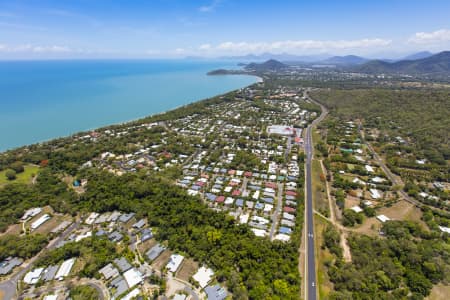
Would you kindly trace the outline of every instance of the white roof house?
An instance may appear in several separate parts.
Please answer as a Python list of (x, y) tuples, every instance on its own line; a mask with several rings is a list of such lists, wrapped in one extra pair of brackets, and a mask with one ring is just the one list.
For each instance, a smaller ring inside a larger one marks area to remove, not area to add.
[(291, 221), (295, 219), (295, 215), (294, 215), (284, 212), (283, 215), (283, 219), (291, 220)]
[(139, 288), (136, 288), (134, 289), (122, 298), (120, 299), (125, 300), (130, 300), (139, 295), (141, 292)]
[(274, 238), (275, 240), (279, 240), (285, 242), (286, 242), (290, 240), (290, 236), (286, 234), (277, 234)]
[(197, 273), (193, 275), (193, 279), (197, 281), (202, 289), (203, 288), (211, 281), (211, 280), (214, 274), (213, 270), (202, 266), (197, 272)]
[(47, 214), (43, 214), (38, 220), (34, 221), (31, 225), (31, 229), (34, 230), (41, 226), (41, 225), (47, 221), (51, 218), (51, 216)]
[(142, 275), (139, 271), (134, 268), (131, 268), (123, 274), (129, 288), (131, 288), (140, 283), (143, 281)]
[(55, 279), (61, 280), (69, 274), (75, 262), (76, 258), (72, 258), (63, 262), (57, 272), (55, 276)]
[(373, 205), (373, 203), (369, 200), (364, 200), (363, 203), (365, 206), (369, 207)]
[(359, 178), (357, 177), (355, 178), (354, 178), (352, 182), (355, 183), (363, 185), (366, 185), (366, 182), (365, 182)]
[(383, 223), (390, 220), (390, 218), (384, 215), (379, 215), (375, 217), (377, 218), (377, 219)]
[(360, 207), (356, 205), (356, 206), (351, 207), (351, 210), (356, 211), (354, 212), (359, 213), (363, 211), (364, 210), (360, 208), (362, 207)]
[(184, 258), (183, 256), (176, 254), (172, 254), (174, 255), (171, 255), (170, 259), (166, 267), (167, 267), (168, 270), (173, 273), (177, 271), (177, 270), (181, 264)]
[(267, 232), (266, 231), (261, 229), (251, 228), (251, 229), (255, 235), (255, 236), (262, 237), (266, 236)]
[(75, 242), (78, 242), (85, 238), (90, 237), (92, 236), (92, 232), (90, 231), (87, 232), (83, 234), (77, 235), (75, 239)]
[(98, 213), (92, 212), (85, 221), (86, 224), (91, 225), (93, 224), (95, 220), (100, 214)]
[(233, 204), (234, 200), (232, 197), (227, 197), (225, 200), (224, 204), (229, 205)]
[(273, 209), (273, 205), (269, 204), (265, 204), (264, 208), (264, 212), (269, 212)]
[(36, 208), (31, 208), (27, 210), (24, 214), (21, 219), (23, 220), (27, 220), (27, 219), (35, 216), (41, 212), (42, 210), (42, 208), (38, 207)]
[(371, 195), (371, 196), (373, 199), (377, 199), (381, 198), (381, 193), (376, 189), (371, 189), (369, 190)]
[(44, 269), (45, 268), (37, 268), (27, 273), (24, 277), (23, 281), (28, 284), (33, 285), (31, 284), (35, 284), (38, 282), (41, 275)]
[(191, 189), (190, 189), (187, 191), (188, 195), (193, 196), (195, 196), (199, 194), (199, 192)]
[(365, 168), (367, 172), (371, 173), (375, 172), (374, 171), (373, 167), (369, 165), (365, 165)]
[(442, 232), (449, 233), (450, 235), (450, 228), (449, 227), (439, 226), (439, 228)]
[(386, 181), (385, 179), (378, 176), (377, 176), (373, 178), (372, 177), (371, 181), (377, 183), (381, 183)]
[(47, 295), (42, 299), (45, 300), (57, 300), (57, 295)]
[(249, 218), (249, 213), (244, 214), (240, 215), (239, 219), (239, 223), (242, 224), (244, 224), (248, 222)]

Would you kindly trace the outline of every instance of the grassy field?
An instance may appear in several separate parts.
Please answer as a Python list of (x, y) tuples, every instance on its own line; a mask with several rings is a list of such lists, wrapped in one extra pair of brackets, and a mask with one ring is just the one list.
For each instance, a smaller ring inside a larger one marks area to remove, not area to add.
[(322, 233), (329, 222), (319, 216), (315, 215), (314, 218), (315, 236), (315, 240), (316, 244), (315, 246), (317, 265), (318, 288), (319, 292), (319, 299), (329, 299), (329, 294), (333, 289), (333, 284), (329, 280), (326, 267), (325, 262), (333, 259), (333, 257), (327, 249), (322, 249), (321, 246), (323, 243), (323, 237)]
[(23, 183), (27, 184), (31, 183), (33, 176), (37, 174), (39, 169), (39, 167), (35, 165), (27, 165), (23, 167), (25, 168), (24, 172), (20, 173), (17, 174), (17, 178), (16, 179), (11, 181), (7, 179), (5, 174), (7, 170), (1, 171), (0, 172), (0, 187), (9, 183)]
[(328, 217), (330, 213), (329, 210), (329, 205), (327, 199), (325, 187), (325, 183), (321, 180), (320, 176), (322, 173), (320, 162), (317, 160), (312, 160), (312, 192), (314, 207), (314, 209), (318, 211)]
[(446, 300), (449, 298), (450, 292), (450, 286), (446, 285), (438, 284), (440, 285), (435, 285), (432, 290), (430, 295), (425, 299), (429, 300)]

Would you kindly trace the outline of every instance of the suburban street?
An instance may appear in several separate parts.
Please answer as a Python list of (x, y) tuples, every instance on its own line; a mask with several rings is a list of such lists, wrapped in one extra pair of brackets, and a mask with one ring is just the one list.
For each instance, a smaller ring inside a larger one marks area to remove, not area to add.
[(284, 184), (280, 183), (278, 185), (278, 191), (277, 195), (276, 200), (277, 201), (275, 210), (272, 216), (272, 223), (270, 232), (269, 237), (271, 241), (273, 240), (276, 229), (278, 222), (279, 215), (281, 214), (282, 210), (282, 203), (283, 189), (283, 185)]
[(18, 281), (29, 271), (33, 264), (36, 259), (45, 251), (54, 249), (58, 244), (62, 241), (72, 232), (79, 227), (82, 221), (77, 221), (71, 225), (59, 236), (53, 240), (38, 254), (23, 264), (23, 268), (18, 272), (10, 277), (9, 279), (4, 281), (0, 283), (0, 289), (5, 294), (3, 295), (4, 299), (14, 299), (16, 296), (16, 290)]

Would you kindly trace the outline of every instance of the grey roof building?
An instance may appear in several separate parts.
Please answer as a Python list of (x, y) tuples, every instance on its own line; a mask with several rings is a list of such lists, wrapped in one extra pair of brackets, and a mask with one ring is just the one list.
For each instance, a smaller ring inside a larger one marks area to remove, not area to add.
[(152, 238), (153, 237), (153, 233), (152, 233), (151, 229), (147, 228), (141, 231), (141, 242), (144, 242)]
[(108, 280), (112, 278), (114, 278), (118, 276), (119, 276), (119, 271), (110, 263), (104, 267), (98, 271), (101, 273), (107, 281)]
[(132, 267), (126, 259), (127, 258), (122, 257), (119, 259), (114, 259), (114, 261), (115, 265), (119, 268), (121, 272), (124, 272), (132, 268)]
[(134, 224), (133, 223), (133, 227), (137, 229), (141, 229), (142, 227), (146, 225), (146, 223), (147, 223), (145, 219), (140, 219), (139, 221)]
[(212, 286), (208, 286), (204, 289), (206, 294), (207, 294), (207, 299), (210, 300), (224, 300), (227, 296), (227, 292), (224, 288), (219, 285), (216, 285)]
[(146, 255), (149, 260), (152, 261), (158, 257), (166, 248), (160, 244), (159, 243), (157, 244), (149, 250), (147, 251)]
[(115, 300), (116, 299), (120, 297), (119, 296), (126, 292), (128, 290), (128, 286), (123, 276), (117, 276), (110, 284), (110, 286), (115, 288), (116, 290), (113, 296)]
[(119, 217), (119, 221), (123, 223), (127, 223), (135, 214), (136, 213), (127, 213), (129, 214), (124, 214)]
[(58, 265), (52, 265), (54, 266), (50, 266), (45, 269), (41, 276), (41, 279), (46, 282), (53, 280), (55, 276), (57, 271), (58, 271), (59, 267)]
[(116, 231), (112, 232), (112, 233), (108, 235), (108, 239), (114, 242), (119, 242), (123, 239), (123, 235), (119, 232), (117, 231)]
[(9, 257), (0, 263), (0, 275), (5, 275), (11, 272), (15, 267), (20, 266), (23, 262), (24, 261), (20, 258), (14, 257)]

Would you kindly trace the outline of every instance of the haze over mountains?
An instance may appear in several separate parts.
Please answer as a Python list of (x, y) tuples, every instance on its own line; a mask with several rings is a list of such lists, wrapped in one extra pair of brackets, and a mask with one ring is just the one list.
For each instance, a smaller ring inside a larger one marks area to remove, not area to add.
[[(276, 54), (268, 53), (257, 54), (251, 54), (240, 56), (225, 56), (219, 57), (219, 59), (236, 60), (249, 63), (250, 62), (263, 62), (271, 59), (283, 62), (290, 62), (310, 64), (312, 63), (317, 64), (327, 64), (340, 66), (351, 65), (359, 65), (376, 59), (354, 55), (334, 56), (330, 54), (304, 55), (295, 55), (286, 53)], [(404, 57), (395, 59), (391, 58), (375, 58), (378, 60), (389, 62), (395, 62), (403, 60), (413, 60), (426, 58), (434, 54), (426, 50), (421, 52), (413, 53)], [(188, 58), (194, 58), (193, 56)]]
[[(397, 61), (371, 60), (361, 57), (352, 55), (344, 56), (335, 56), (317, 62), (309, 63), (313, 66), (319, 64), (323, 66), (335, 67), (349, 71), (368, 73), (380, 73), (403, 74), (450, 74), (450, 51), (445, 51), (434, 55), (429, 52), (422, 52), (411, 55), (402, 60)], [(274, 59), (270, 59), (261, 63), (252, 62), (244, 66), (246, 70), (257, 71), (277, 71), (289, 68), (290, 62), (284, 63)], [(419, 59), (413, 59), (417, 57)]]
[(440, 53), (420, 59), (410, 60), (403, 60), (395, 62), (387, 62), (380, 60), (373, 60), (353, 69), (357, 71), (367, 73), (394, 73), (417, 74), (450, 74), (450, 51), (445, 51)]

